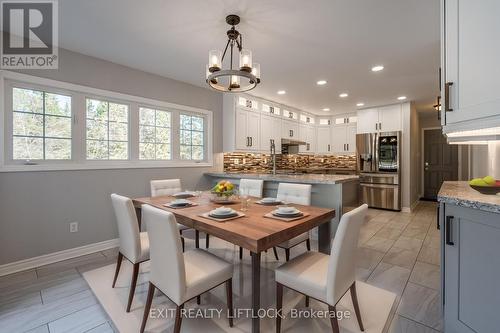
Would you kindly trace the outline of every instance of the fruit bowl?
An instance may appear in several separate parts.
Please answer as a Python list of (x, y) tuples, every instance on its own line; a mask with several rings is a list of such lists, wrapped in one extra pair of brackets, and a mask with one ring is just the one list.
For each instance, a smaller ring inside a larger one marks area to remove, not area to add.
[(486, 186), (470, 185), (473, 189), (483, 194), (490, 195), (494, 195), (498, 193), (500, 193), (500, 185)]
[(495, 195), (500, 192), (500, 180), (496, 180), (492, 177), (490, 176), (486, 176), (488, 177), (480, 178), (476, 178), (470, 181), (469, 184), (473, 189), (483, 194), (491, 195)]

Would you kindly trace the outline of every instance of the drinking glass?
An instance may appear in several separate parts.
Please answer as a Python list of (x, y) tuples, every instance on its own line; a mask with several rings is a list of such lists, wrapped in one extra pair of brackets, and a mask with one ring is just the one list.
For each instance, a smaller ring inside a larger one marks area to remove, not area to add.
[(241, 202), (241, 206), (240, 210), (243, 211), (249, 210), (248, 209), (248, 207), (250, 199), (248, 193), (248, 191), (242, 190), (240, 188), (239, 193), (239, 197)]

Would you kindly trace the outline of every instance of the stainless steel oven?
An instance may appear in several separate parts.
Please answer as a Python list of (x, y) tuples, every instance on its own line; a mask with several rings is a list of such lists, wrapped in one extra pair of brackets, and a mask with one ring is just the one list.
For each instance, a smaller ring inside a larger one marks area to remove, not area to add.
[(381, 133), (357, 134), (357, 146), (358, 172), (360, 176), (360, 197), (363, 202), (374, 208), (380, 208), (401, 211), (401, 185), (400, 181), (401, 169), (401, 132), (385, 132)]

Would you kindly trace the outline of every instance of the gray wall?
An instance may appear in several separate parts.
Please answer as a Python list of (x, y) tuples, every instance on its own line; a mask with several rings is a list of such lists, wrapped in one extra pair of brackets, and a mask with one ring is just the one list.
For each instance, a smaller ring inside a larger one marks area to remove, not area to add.
[[(110, 203), (109, 194), (115, 192), (130, 196), (144, 196), (149, 194), (149, 179), (181, 178), (184, 188), (207, 187), (202, 176), (210, 168), (152, 168), (150, 169), (125, 169), (103, 170), (21, 172), (0, 173), (0, 265), (49, 253), (115, 238), (117, 237), (117, 231)], [(59, 70), (40, 70), (20, 71), (27, 74), (128, 94), (184, 105), (212, 110), (214, 114), (213, 147), (214, 153), (222, 152), (222, 97), (219, 93), (156, 75), (140, 71), (95, 58), (60, 49)], [(78, 221), (80, 230), (76, 233), (69, 233), (69, 223), (73, 221)]]

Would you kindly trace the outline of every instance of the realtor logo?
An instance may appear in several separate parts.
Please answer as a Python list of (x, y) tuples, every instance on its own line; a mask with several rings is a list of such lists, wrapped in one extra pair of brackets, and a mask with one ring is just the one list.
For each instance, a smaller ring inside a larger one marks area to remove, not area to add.
[(1, 60), (0, 67), (4, 69), (58, 69), (58, 50), (57, 46), (58, 40), (57, 11), (57, 0), (33, 0), (31, 1), (1, 1), (1, 8), (2, 27)]

